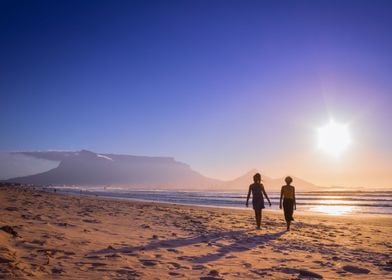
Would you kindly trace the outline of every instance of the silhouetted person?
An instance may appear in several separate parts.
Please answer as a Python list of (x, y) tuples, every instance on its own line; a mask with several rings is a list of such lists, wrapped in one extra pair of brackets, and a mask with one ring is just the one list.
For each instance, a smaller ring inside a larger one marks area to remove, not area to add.
[(261, 175), (257, 172), (253, 177), (254, 183), (249, 186), (249, 189), (246, 202), (246, 207), (248, 207), (249, 197), (250, 199), (250, 195), (252, 192), (252, 200), (253, 208), (255, 212), (255, 214), (257, 229), (260, 229), (262, 214), (262, 209), (265, 208), (263, 194), (264, 194), (268, 201), (271, 207), (271, 203), (266, 192), (265, 191), (263, 184), (261, 184)]
[(287, 231), (291, 230), (290, 229), (290, 225), (293, 220), (293, 215), (294, 209), (296, 210), (295, 188), (295, 187), (291, 185), (292, 181), (293, 181), (291, 177), (290, 178), (289, 176), (285, 178), (286, 185), (282, 186), (281, 190), (280, 203), (280, 209), (282, 209), (282, 198), (283, 200), (283, 204), (284, 214), (287, 225)]

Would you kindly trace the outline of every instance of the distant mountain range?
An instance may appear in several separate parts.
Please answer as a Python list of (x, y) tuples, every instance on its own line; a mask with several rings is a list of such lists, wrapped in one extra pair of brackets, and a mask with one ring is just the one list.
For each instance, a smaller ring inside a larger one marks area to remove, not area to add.
[[(262, 182), (267, 190), (276, 191), (280, 191), (281, 186), (285, 184), (284, 178), (273, 178), (266, 176), (261, 172), (256, 169), (252, 169), (245, 174), (235, 179), (230, 181), (225, 181), (222, 186), (228, 189), (243, 189), (245, 185), (245, 187), (249, 186), (253, 179), (253, 175), (258, 172), (262, 174)], [(293, 185), (295, 185), (298, 190), (303, 191), (313, 191), (322, 190), (326, 187), (321, 187), (302, 179), (294, 176), (290, 176), (293, 178)]]
[[(3, 181), (27, 184), (46, 185), (106, 186), (120, 186), (132, 189), (172, 189), (195, 190), (246, 190), (257, 170), (251, 170), (242, 176), (230, 181), (226, 181), (209, 178), (191, 169), (189, 165), (177, 161), (173, 158), (167, 157), (155, 157), (109, 154), (100, 154), (85, 150), (75, 152), (63, 151), (25, 152), (0, 153), (0, 177)], [(268, 191), (278, 191), (284, 182), (283, 178), (274, 179), (263, 175), (263, 182)], [(294, 176), (294, 183), (298, 190), (305, 191), (317, 190), (321, 188)]]

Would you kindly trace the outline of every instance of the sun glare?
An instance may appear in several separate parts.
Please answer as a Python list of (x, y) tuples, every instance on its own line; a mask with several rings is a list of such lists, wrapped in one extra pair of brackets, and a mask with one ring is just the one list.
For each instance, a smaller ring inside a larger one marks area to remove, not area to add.
[(355, 209), (353, 206), (348, 206), (328, 205), (320, 205), (315, 207), (314, 208), (313, 206), (312, 211), (324, 213), (331, 215), (337, 216), (342, 215), (353, 213)]
[(323, 151), (331, 155), (335, 156), (339, 156), (347, 147), (350, 144), (351, 140), (347, 125), (343, 124), (336, 123), (335, 121), (331, 120), (328, 124), (318, 129), (318, 147)]

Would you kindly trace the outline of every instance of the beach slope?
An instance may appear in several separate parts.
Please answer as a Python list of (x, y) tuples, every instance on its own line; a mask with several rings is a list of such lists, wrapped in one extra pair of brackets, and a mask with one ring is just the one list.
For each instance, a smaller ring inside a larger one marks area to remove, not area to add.
[(392, 276), (392, 242), (391, 238), (392, 220), (390, 216), (366, 217), (331, 217), (320, 215), (297, 214), (291, 232), (286, 232), (282, 214), (269, 211), (263, 213), (262, 230), (255, 231), (252, 211), (246, 210), (221, 209), (119, 200), (82, 196), (70, 196), (24, 187), (3, 187), (0, 191), (0, 279), (205, 279), (253, 279), (257, 278), (276, 279), (340, 279), (344, 278), (361, 279), (386, 279)]

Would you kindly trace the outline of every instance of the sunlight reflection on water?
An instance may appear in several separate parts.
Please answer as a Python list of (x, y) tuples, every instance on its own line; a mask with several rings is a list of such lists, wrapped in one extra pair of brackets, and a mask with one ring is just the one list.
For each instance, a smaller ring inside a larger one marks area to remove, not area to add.
[(313, 207), (312, 206), (311, 211), (312, 211), (324, 213), (332, 215), (338, 215), (351, 214), (355, 212), (355, 206), (345, 206), (327, 205), (321, 205)]

